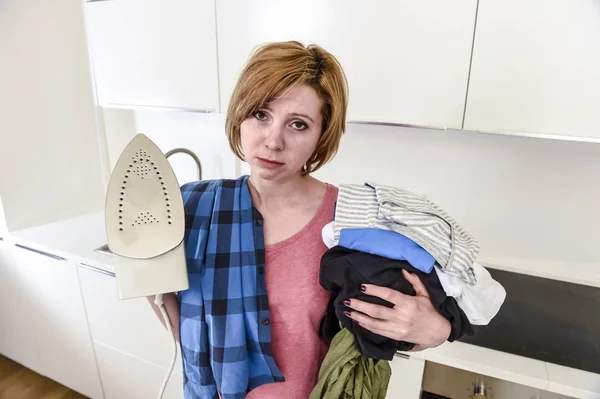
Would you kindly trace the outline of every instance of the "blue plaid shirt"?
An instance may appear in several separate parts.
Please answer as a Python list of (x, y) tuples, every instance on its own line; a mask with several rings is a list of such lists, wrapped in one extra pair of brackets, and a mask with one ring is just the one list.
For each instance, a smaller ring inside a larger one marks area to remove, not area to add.
[(247, 392), (263, 384), (284, 381), (283, 375), (275, 363), (271, 348), (270, 318), (265, 277), (265, 248), (262, 216), (253, 206), (248, 184), (248, 175), (235, 180), (199, 181), (186, 184), (181, 187), (185, 211), (185, 248), (190, 288), (179, 293), (181, 346), (182, 350), (185, 398), (218, 398), (217, 388), (223, 399), (235, 399), (244, 398)]

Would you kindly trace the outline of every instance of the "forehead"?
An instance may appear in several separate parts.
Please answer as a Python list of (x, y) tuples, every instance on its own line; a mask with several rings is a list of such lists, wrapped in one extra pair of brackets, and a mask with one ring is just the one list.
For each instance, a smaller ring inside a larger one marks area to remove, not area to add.
[(282, 95), (277, 97), (267, 105), (272, 109), (276, 111), (288, 113), (303, 113), (313, 117), (320, 116), (323, 104), (323, 100), (319, 96), (315, 89), (307, 85), (301, 85), (303, 86), (294, 87), (288, 90)]

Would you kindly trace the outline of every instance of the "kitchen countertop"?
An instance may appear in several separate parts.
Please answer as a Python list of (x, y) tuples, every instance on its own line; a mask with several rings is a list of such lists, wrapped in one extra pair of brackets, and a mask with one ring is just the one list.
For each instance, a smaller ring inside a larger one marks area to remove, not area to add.
[(26, 245), (57, 255), (74, 259), (108, 271), (113, 272), (116, 260), (111, 256), (93, 251), (107, 243), (104, 220), (104, 212), (96, 212), (81, 216), (21, 230), (9, 233), (12, 240), (19, 244)]
[[(438, 347), (419, 352), (404, 353), (410, 356), (426, 360), (557, 393), (585, 399), (600, 399), (600, 374), (592, 373), (461, 342), (446, 343)], [(97, 212), (73, 218), (9, 233), (10, 241), (65, 257), (109, 271), (114, 272), (115, 259), (111, 256), (93, 251), (106, 243), (103, 212)], [(499, 265), (499, 259), (481, 262), (495, 268), (577, 283), (600, 287), (600, 265), (577, 265), (567, 268), (560, 264), (545, 264), (530, 262), (516, 262), (510, 266)]]

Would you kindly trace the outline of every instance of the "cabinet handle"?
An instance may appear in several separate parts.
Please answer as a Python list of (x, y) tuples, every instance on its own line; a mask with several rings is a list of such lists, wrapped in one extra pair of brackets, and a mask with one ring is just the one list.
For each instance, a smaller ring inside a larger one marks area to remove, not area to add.
[[(364, 120), (348, 120), (345, 122), (352, 124), (366, 125), (381, 126), (395, 127), (412, 128), (440, 130), (448, 130), (447, 126), (439, 126), (423, 125), (402, 123), (392, 122), (383, 122)], [(456, 130), (461, 130), (457, 128)]]
[(403, 353), (397, 352), (393, 355), (396, 357), (402, 358), (405, 359), (410, 359), (410, 355), (405, 354)]
[[(197, 113), (215, 113), (217, 110), (209, 109), (198, 109), (185, 107), (175, 106), (156, 106), (136, 104), (107, 103), (99, 106), (110, 108), (123, 109), (134, 110), (138, 110), (145, 111), (143, 110), (158, 111), (175, 111)], [(91, 0), (94, 1), (109, 1), (107, 0)]]
[(106, 275), (111, 277), (115, 277), (115, 273), (96, 267), (82, 263), (78, 263), (79, 267), (98, 273)]
[(20, 244), (16, 243), (15, 246), (38, 254), (58, 260), (62, 261), (66, 261), (66, 258), (56, 255), (40, 250), (33, 248)]

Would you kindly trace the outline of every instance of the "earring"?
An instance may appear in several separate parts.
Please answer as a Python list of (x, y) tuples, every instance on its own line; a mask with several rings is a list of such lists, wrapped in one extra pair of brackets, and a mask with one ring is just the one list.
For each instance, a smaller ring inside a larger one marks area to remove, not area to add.
[(302, 172), (305, 173), (306, 173), (308, 168), (307, 169), (307, 164), (305, 163), (302, 168)]

